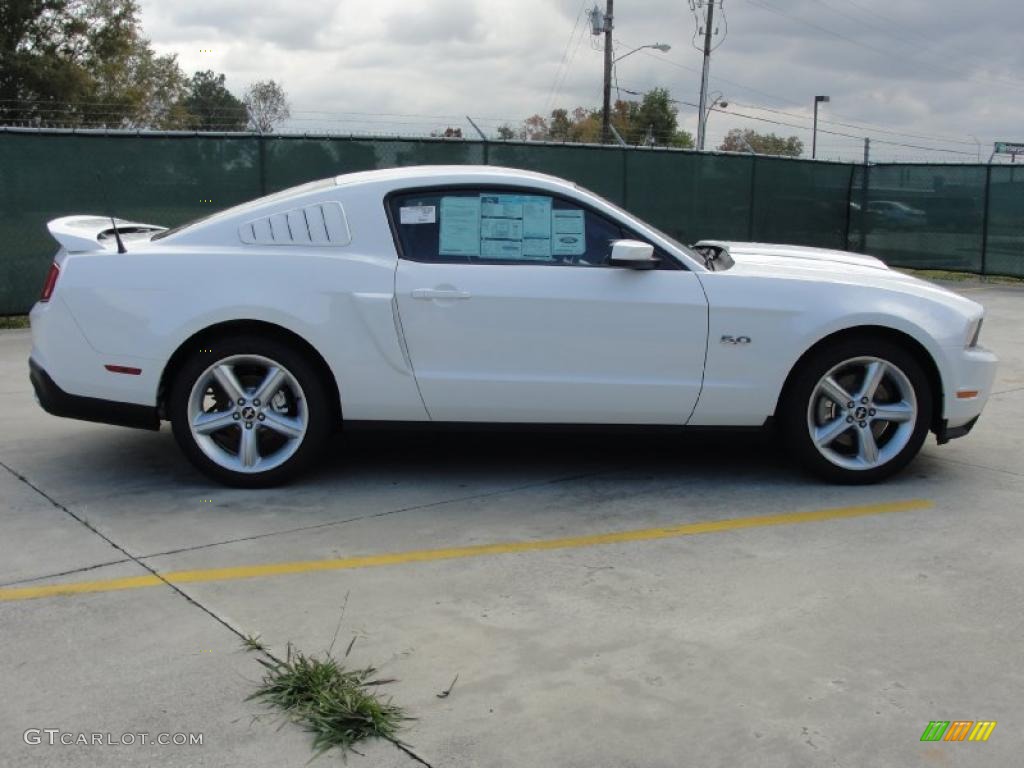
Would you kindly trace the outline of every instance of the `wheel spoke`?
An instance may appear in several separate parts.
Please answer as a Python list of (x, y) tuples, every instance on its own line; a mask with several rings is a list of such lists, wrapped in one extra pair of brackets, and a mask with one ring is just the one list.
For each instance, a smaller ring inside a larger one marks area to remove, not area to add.
[(198, 433), (204, 435), (208, 435), (225, 428), (236, 424), (233, 411), (222, 411), (201, 413), (194, 418), (193, 423), (193, 429)]
[(836, 440), (840, 436), (848, 430), (852, 425), (846, 421), (844, 417), (840, 417), (829, 423), (816, 428), (814, 434), (814, 442), (819, 447), (826, 447)]
[(865, 375), (864, 382), (858, 397), (872, 400), (887, 370), (887, 366), (884, 362), (876, 360), (867, 365)]
[(260, 458), (258, 448), (256, 429), (241, 429), (241, 437), (238, 458), (243, 467), (249, 468), (253, 467)]
[(301, 437), (304, 430), (304, 426), (301, 420), (287, 416), (268, 410), (265, 414), (265, 421), (260, 425), (291, 439), (296, 439)]
[(268, 402), (275, 393), (280, 389), (286, 378), (286, 373), (280, 368), (275, 366), (269, 368), (265, 377), (253, 394), (253, 399), (258, 399), (262, 402)]
[(875, 415), (871, 419), (876, 420), (900, 423), (910, 421), (914, 418), (915, 414), (914, 409), (910, 404), (904, 401), (904, 402), (880, 405), (874, 404)]
[(853, 399), (851, 395), (830, 376), (822, 380), (819, 386), (819, 390), (826, 396), (841, 406), (846, 407), (849, 402)]
[(230, 365), (222, 364), (215, 367), (212, 372), (214, 377), (225, 393), (233, 402), (245, 396), (245, 392), (234, 373), (233, 369)]
[(869, 428), (863, 428), (858, 430), (858, 435), (859, 445), (858, 456), (866, 465), (874, 465), (878, 460), (878, 446), (873, 433)]

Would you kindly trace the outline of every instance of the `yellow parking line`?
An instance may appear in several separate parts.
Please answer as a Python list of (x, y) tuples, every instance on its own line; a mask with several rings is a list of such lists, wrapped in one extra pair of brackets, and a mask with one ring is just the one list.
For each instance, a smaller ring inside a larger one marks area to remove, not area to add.
[[(931, 500), (916, 499), (905, 501), (702, 522), (553, 539), (500, 543), (360, 556), (336, 559), (290, 562), (194, 570), (174, 571), (161, 574), (163, 579), (174, 584), (223, 581), (312, 572), (354, 569), (494, 555), (587, 547), (610, 544), (645, 541), (780, 525), (785, 525), (926, 509), (935, 506)], [(164, 582), (152, 574), (125, 578), (24, 587), (0, 588), (0, 601), (13, 601), (65, 595), (123, 590), (157, 586)]]

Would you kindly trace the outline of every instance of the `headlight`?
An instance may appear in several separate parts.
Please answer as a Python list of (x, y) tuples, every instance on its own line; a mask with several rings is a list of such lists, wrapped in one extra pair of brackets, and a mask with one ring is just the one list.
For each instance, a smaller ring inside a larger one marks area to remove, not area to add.
[(965, 342), (967, 348), (971, 348), (976, 347), (978, 343), (983, 322), (984, 317), (980, 317), (970, 323), (968, 327)]

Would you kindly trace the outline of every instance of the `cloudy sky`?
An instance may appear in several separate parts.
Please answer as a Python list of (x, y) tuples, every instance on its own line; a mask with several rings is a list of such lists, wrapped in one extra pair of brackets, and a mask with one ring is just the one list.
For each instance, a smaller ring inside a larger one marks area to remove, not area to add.
[[(143, 26), (159, 52), (177, 54), (184, 70), (212, 69), (226, 73), (228, 86), (238, 94), (252, 81), (271, 78), (283, 83), (292, 102), (291, 130), (422, 134), (454, 124), (469, 130), (464, 115), (471, 115), (486, 132), (554, 107), (596, 106), (601, 100), (602, 56), (589, 32), (585, 11), (596, 0), (301, 0), (141, 0)], [(729, 105), (709, 119), (709, 146), (718, 144), (728, 128), (741, 127), (799, 136), (809, 145), (811, 104), (815, 94), (828, 94), (832, 100), (822, 111), (819, 157), (859, 158), (865, 136), (872, 136), (873, 159), (988, 159), (993, 140), (1024, 140), (1024, 4), (1017, 0), (902, 0), (724, 0), (724, 21), (717, 22), (719, 46), (713, 57), (711, 85)], [(679, 102), (681, 124), (695, 133), (698, 90), (702, 56), (692, 45), (696, 25), (687, 0), (616, 0), (616, 56), (643, 44), (664, 43), (673, 46), (666, 55), (643, 50), (617, 64), (618, 86), (638, 93), (664, 86)]]

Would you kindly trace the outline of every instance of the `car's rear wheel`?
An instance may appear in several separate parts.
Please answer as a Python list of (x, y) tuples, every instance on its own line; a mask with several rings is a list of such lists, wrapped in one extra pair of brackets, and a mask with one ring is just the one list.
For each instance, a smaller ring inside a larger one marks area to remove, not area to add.
[(917, 455), (928, 433), (932, 412), (933, 397), (928, 379), (917, 359), (904, 348), (887, 340), (866, 338), (841, 341), (812, 355), (796, 373), (787, 392), (783, 410), (784, 426), (791, 446), (802, 466), (821, 477), (841, 483), (870, 483), (882, 480), (901, 470)]
[(330, 403), (317, 371), (304, 356), (280, 340), (239, 336), (209, 342), (209, 346), (187, 360), (176, 376), (169, 395), (168, 410), (175, 438), (190, 461), (208, 476), (227, 484), (240, 487), (267, 487), (289, 481), (319, 457), (332, 427)]

